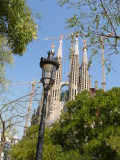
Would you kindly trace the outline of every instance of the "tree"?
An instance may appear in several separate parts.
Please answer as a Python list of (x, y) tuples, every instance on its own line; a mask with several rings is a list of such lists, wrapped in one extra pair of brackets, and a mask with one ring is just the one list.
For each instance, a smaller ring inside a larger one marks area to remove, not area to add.
[(8, 65), (12, 65), (13, 63), (13, 56), (12, 52), (9, 47), (7, 43), (7, 41), (5, 37), (1, 36), (0, 37), (0, 95), (2, 94), (5, 89), (5, 87), (8, 82), (5, 78), (5, 67), (8, 63)]
[(21, 102), (20, 105), (17, 100), (13, 102), (9, 102), (3, 105), (1, 105), (0, 112), (0, 138), (1, 136), (0, 142), (1, 140), (0, 147), (0, 158), (1, 160), (1, 155), (4, 149), (4, 145), (6, 141), (6, 136), (9, 136), (9, 138), (11, 137), (9, 133), (11, 132), (13, 137), (14, 133), (15, 129), (16, 131), (16, 126), (18, 126), (22, 121), (23, 123), (23, 120), (26, 116), (26, 112), (24, 112), (25, 110), (25, 106), (22, 106)]
[[(70, 0), (58, 0), (58, 2), (62, 7), (65, 3), (67, 5), (69, 9), (74, 10), (74, 12), (73, 16), (67, 19), (67, 27), (69, 28), (73, 28), (75, 32), (78, 32), (81, 37), (86, 37), (89, 39), (88, 43), (88, 47), (92, 48), (92, 53), (90, 58), (90, 62), (93, 55), (94, 55), (100, 52), (99, 51), (98, 48), (100, 48), (101, 42), (101, 36), (103, 36), (104, 40), (104, 46), (106, 46), (106, 52), (107, 56), (106, 59), (108, 60), (110, 55), (114, 54), (118, 54), (120, 51), (120, 35), (119, 31), (120, 21), (120, 1), (118, 0), (83, 0), (85, 1), (77, 0), (76, 1)], [(109, 64), (107, 65), (111, 65), (110, 61), (108, 61)]]
[[(108, 159), (115, 160), (120, 160), (120, 97), (120, 88), (113, 88), (112, 90), (105, 92), (102, 90), (100, 90), (96, 93), (95, 97), (91, 97), (88, 91), (83, 92), (79, 95), (77, 95), (74, 101), (69, 101), (67, 104), (67, 112), (61, 116), (60, 120), (57, 121), (50, 129), (46, 129), (43, 152), (43, 160), (74, 160), (79, 160), (77, 159), (86, 160), (110, 160)], [(21, 140), (19, 144), (12, 147), (11, 154), (12, 158), (16, 158), (18, 160), (27, 159), (31, 160), (35, 158), (36, 149), (38, 132), (38, 125), (32, 126), (28, 129), (26, 136)]]
[(28, 43), (37, 38), (37, 26), (32, 17), (32, 13), (29, 7), (26, 5), (25, 0), (19, 0), (19, 2), (15, 0), (0, 0), (0, 43), (0, 92), (4, 90), (4, 86), (6, 85), (7, 81), (5, 78), (5, 68), (7, 64), (10, 65), (13, 63), (13, 54), (18, 54), (22, 56), (26, 49)]
[[(23, 55), (23, 53), (26, 49), (26, 45), (34, 39), (36, 39), (37, 35), (36, 25), (33, 18), (31, 16), (31, 12), (30, 8), (26, 5), (25, 0), (18, 0), (20, 1), (12, 0), (0, 0), (0, 4), (1, 8), (0, 13), (0, 34), (4, 39), (4, 36), (7, 40), (8, 45), (12, 52), (16, 54)], [(1, 38), (0, 41), (1, 43)]]
[[(30, 112), (28, 114), (26, 105), (30, 98), (29, 98), (33, 93), (29, 93), (31, 94), (28, 94), (18, 98), (11, 101), (6, 97), (4, 97), (1, 101), (0, 106), (1, 104), (0, 111), (0, 135), (1, 139), (0, 142), (1, 140), (0, 147), (0, 157), (1, 159), (1, 155), (3, 151), (5, 142), (6, 142), (6, 137), (7, 133), (11, 133), (10, 132), (12, 133), (12, 136), (14, 132), (12, 132), (17, 130), (16, 126), (17, 127), (22, 125), (21, 124), (22, 123), (26, 120), (26, 118)], [(40, 93), (38, 90), (38, 87), (37, 87), (34, 92), (34, 93), (35, 98), (33, 100), (38, 103), (37, 99), (36, 99), (37, 97)], [(21, 127), (25, 127), (24, 124), (22, 124), (24, 126)], [(37, 93), (39, 92), (39, 94)]]
[(89, 92), (86, 91), (81, 93), (80, 95), (76, 96), (75, 100), (67, 103), (67, 107), (68, 111), (61, 117), (59, 121), (55, 123), (54, 127), (52, 128), (51, 135), (53, 142), (53, 144), (61, 145), (63, 150), (79, 150), (80, 155), (84, 159), (87, 155), (87, 159), (91, 159), (91, 160), (95, 159), (106, 160), (112, 159), (110, 160), (119, 160), (120, 158), (120, 98), (119, 100), (120, 94), (120, 88), (113, 88), (112, 90), (105, 92), (101, 90), (97, 92), (94, 98), (90, 96)]
[[(38, 134), (38, 125), (33, 125), (29, 128), (28, 129), (26, 133), (26, 136), (22, 138), (22, 140), (17, 144), (13, 146), (11, 152), (10, 150), (11, 160), (17, 159), (15, 160), (22, 160), (27, 159), (31, 160), (35, 159), (36, 153), (37, 140)], [(44, 145), (43, 154), (43, 160), (79, 160), (81, 158), (78, 152), (79, 151), (73, 151), (73, 150), (68, 152), (64, 152), (62, 151), (62, 147), (59, 145), (53, 145), (52, 140), (51, 142), (50, 132), (51, 132), (49, 128), (46, 128), (45, 131)]]
[[(17, 144), (13, 146), (11, 152), (10, 151), (11, 156), (11, 160), (13, 157), (13, 159), (15, 158), (17, 160), (22, 160), (27, 159), (31, 160), (35, 159), (36, 154), (36, 150), (38, 135), (38, 131), (39, 127), (38, 125), (34, 125), (34, 126), (29, 127), (26, 133), (26, 136), (22, 138), (22, 140)], [(44, 145), (43, 156), (43, 160), (47, 160), (45, 159), (52, 160), (60, 160), (60, 156), (61, 148), (59, 145), (52, 145), (49, 134), (50, 134), (50, 129), (46, 128), (45, 132)]]
[(38, 125), (34, 126), (32, 126), (27, 130), (25, 138), (24, 136), (21, 141), (17, 144), (12, 147), (12, 151), (10, 152), (11, 154), (11, 159), (14, 158), (18, 160), (29, 159), (29, 160), (33, 160), (35, 157), (36, 148), (37, 142), (37, 137)]

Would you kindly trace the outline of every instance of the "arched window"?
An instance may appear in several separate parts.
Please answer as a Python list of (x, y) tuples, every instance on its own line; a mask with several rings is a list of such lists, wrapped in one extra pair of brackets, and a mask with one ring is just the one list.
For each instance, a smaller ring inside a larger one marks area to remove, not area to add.
[(75, 97), (76, 95), (76, 89), (75, 91)]
[(54, 96), (54, 89), (53, 91), (53, 98)]
[(57, 88), (55, 91), (55, 98), (57, 94)]

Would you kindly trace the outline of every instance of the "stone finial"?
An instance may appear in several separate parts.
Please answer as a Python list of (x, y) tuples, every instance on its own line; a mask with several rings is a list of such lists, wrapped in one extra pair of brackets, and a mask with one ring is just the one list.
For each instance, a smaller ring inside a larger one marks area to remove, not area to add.
[(83, 43), (86, 44), (87, 40), (85, 39), (84, 38)]
[(76, 55), (80, 55), (79, 54), (78, 41), (78, 34), (76, 34), (75, 45), (75, 50), (74, 54)]
[(87, 57), (86, 48), (86, 44), (87, 40), (85, 38), (83, 41), (84, 45), (83, 50), (82, 63), (88, 64)]
[(95, 90), (99, 89), (98, 88), (98, 81), (96, 79), (95, 84)]
[(62, 47), (62, 43), (63, 35), (60, 35), (59, 37), (60, 41), (59, 42), (59, 46)]
[(72, 32), (71, 37), (71, 55), (73, 55), (74, 49), (73, 50), (74, 42), (74, 34)]
[(59, 35), (61, 36), (58, 38), (60, 38), (58, 51), (57, 56), (58, 57), (62, 57), (62, 43), (63, 35)]
[(68, 84), (67, 80), (66, 79), (65, 84)]
[(54, 52), (55, 44), (52, 44), (52, 46), (51, 44), (52, 52)]
[(84, 46), (84, 48), (86, 48), (86, 44), (87, 40), (85, 39), (83, 40)]

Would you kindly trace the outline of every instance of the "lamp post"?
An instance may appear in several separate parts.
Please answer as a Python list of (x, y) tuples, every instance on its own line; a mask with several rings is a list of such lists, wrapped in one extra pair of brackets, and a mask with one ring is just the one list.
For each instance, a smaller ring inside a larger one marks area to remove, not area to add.
[(41, 82), (43, 83), (44, 95), (42, 111), (41, 115), (41, 119), (39, 129), (38, 141), (37, 145), (36, 156), (36, 160), (42, 160), (43, 144), (44, 138), (45, 124), (46, 110), (47, 100), (48, 90), (51, 88), (55, 81), (55, 75), (56, 71), (59, 67), (59, 63), (58, 63), (57, 59), (53, 59), (54, 53), (53, 51), (49, 51), (48, 54), (48, 58), (46, 59), (42, 57), (40, 61), (40, 66), (42, 69), (42, 77)]

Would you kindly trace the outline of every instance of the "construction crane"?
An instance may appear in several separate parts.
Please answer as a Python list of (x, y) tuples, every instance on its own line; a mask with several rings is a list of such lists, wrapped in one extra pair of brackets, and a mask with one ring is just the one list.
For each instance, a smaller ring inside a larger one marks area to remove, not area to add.
[(32, 86), (32, 90), (31, 91), (29, 103), (28, 110), (27, 114), (26, 121), (24, 129), (24, 136), (26, 133), (26, 131), (28, 127), (29, 123), (30, 116), (32, 103), (33, 97), (34, 95), (35, 85), (42, 82), (39, 81), (35, 82), (35, 79), (33, 79), (33, 82), (23, 82), (19, 83), (19, 82), (14, 84), (10, 84), (10, 86), (14, 86), (23, 85), (31, 84)]
[(30, 94), (30, 99), (29, 103), (27, 116), (26, 121), (26, 123), (24, 129), (24, 136), (26, 133), (26, 131), (28, 127), (30, 116), (32, 103), (34, 93), (35, 85), (35, 80), (34, 78), (32, 84), (31, 82), (32, 87), (31, 96)]
[(72, 37), (77, 36), (78, 36), (82, 35), (77, 32), (75, 33), (71, 32), (73, 33), (66, 35), (65, 36), (61, 34), (60, 36), (47, 37), (43, 39), (45, 40), (49, 40), (58, 39), (64, 39), (62, 38), (69, 39), (67, 38), (75, 39)]
[(103, 37), (101, 35), (101, 56), (102, 70), (102, 88), (105, 92), (106, 85), (105, 78), (105, 65), (104, 54), (104, 50)]
[(62, 35), (62, 34), (59, 36), (47, 37), (43, 39), (46, 40), (50, 40), (57, 39), (61, 37), (67, 39), (67, 38), (71, 38), (73, 36), (77, 36), (75, 35), (80, 36), (82, 36), (80, 35), (85, 36), (87, 34), (85, 33), (77, 33), (79, 32), (73, 33), (73, 32), (70, 34), (66, 35)]
[[(31, 86), (33, 82), (17, 82), (19, 83), (9, 84), (9, 86), (13, 86), (24, 85), (31, 84)], [(36, 82), (34, 83), (36, 84), (40, 83), (42, 82), (38, 81)]]
[(72, 35), (68, 35), (66, 36), (61, 35), (59, 36), (47, 37), (43, 39), (46, 40), (51, 40), (61, 38), (59, 39), (64, 38), (68, 38)]

